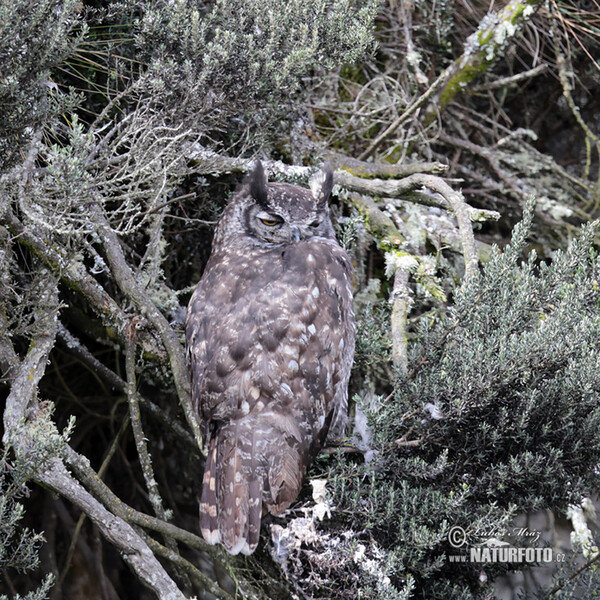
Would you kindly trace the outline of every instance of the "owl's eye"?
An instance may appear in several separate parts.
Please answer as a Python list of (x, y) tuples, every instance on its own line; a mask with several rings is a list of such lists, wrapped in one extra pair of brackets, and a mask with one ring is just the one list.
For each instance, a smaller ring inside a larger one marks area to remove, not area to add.
[(273, 227), (281, 223), (281, 220), (277, 219), (260, 218), (260, 221), (265, 225), (271, 227)]
[(320, 221), (318, 220), (316, 220), (310, 223), (310, 227), (315, 228), (319, 226), (320, 225)]

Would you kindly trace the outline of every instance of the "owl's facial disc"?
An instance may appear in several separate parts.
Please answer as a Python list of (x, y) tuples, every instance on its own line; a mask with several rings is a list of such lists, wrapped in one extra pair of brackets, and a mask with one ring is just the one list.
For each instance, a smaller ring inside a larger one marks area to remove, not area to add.
[(266, 194), (257, 199), (251, 188), (247, 187), (250, 192), (249, 197), (245, 195), (246, 203), (243, 215), (243, 220), (247, 236), (256, 244), (260, 246), (279, 245), (293, 243), (315, 237), (335, 238), (326, 203), (320, 204), (311, 191), (287, 184), (277, 183), (271, 183), (266, 186)]

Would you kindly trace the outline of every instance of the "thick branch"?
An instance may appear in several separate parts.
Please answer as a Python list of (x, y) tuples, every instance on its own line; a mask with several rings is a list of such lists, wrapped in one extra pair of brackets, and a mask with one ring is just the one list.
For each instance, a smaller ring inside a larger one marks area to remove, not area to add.
[(477, 271), (478, 259), (473, 231), (470, 218), (468, 207), (461, 193), (456, 191), (443, 180), (434, 176), (429, 176), (425, 175), (424, 180), (426, 186), (442, 195), (452, 207), (452, 211), (456, 216), (463, 249), (463, 254), (465, 262), (465, 273), (466, 277), (470, 277)]
[(404, 236), (400, 232), (390, 217), (385, 214), (371, 197), (358, 194), (351, 194), (351, 200), (353, 205), (358, 211), (365, 223), (369, 231), (376, 239), (380, 247), (386, 250), (400, 246), (404, 240)]
[(394, 283), (390, 301), (392, 304), (391, 327), (392, 339), (392, 357), (394, 363), (402, 375), (406, 375), (408, 362), (408, 352), (407, 325), (408, 315), (412, 304), (412, 300), (408, 283), (409, 277), (409, 270), (397, 267), (394, 274)]
[(36, 480), (52, 489), (66, 498), (83, 511), (98, 528), (105, 538), (114, 545), (142, 582), (156, 593), (160, 600), (184, 600), (184, 596), (156, 558), (148, 546), (140, 537), (130, 525), (110, 512), (69, 475), (64, 466), (58, 459), (53, 459), (51, 466), (36, 476)]
[(327, 153), (323, 157), (328, 160), (336, 170), (340, 169), (362, 178), (375, 178), (386, 179), (391, 178), (395, 179), (405, 177), (417, 173), (443, 174), (447, 171), (448, 166), (439, 162), (433, 162), (413, 163), (405, 164), (401, 163), (393, 164), (368, 162), (339, 154)]
[[(17, 366), (13, 366), (10, 373), (11, 390), (7, 398), (3, 417), (4, 421), (4, 432), (3, 441), (6, 445), (11, 437), (17, 434), (24, 421), (29, 404), (34, 400), (38, 385), (44, 373), (50, 352), (54, 346), (57, 328), (58, 294), (55, 282), (48, 277), (39, 285), (40, 303), (37, 326), (38, 333), (35, 338), (31, 340), (29, 351), (21, 363)], [(7, 349), (12, 357), (12, 364), (16, 365), (16, 354)]]
[[(453, 210), (452, 204), (445, 194), (440, 197), (422, 194), (414, 195), (414, 192), (423, 188), (429, 188), (436, 189), (440, 182), (445, 183), (441, 178), (423, 173), (416, 173), (399, 180), (385, 180), (376, 179), (372, 180), (356, 177), (344, 171), (335, 171), (335, 181), (346, 189), (373, 196), (407, 199), (419, 204)], [(465, 203), (465, 209), (471, 221), (496, 220), (500, 218), (499, 212), (473, 208)]]
[[(208, 545), (203, 539), (188, 531), (164, 521), (138, 511), (132, 508), (120, 500), (91, 468), (88, 459), (67, 446), (66, 453), (66, 460), (81, 482), (113, 513), (125, 521), (133, 525), (158, 532), (171, 539), (176, 540), (198, 550), (205, 552), (228, 569), (235, 579), (236, 573), (232, 572), (228, 557), (220, 547)], [(170, 549), (164, 547), (151, 538), (142, 534), (142, 536), (154, 551), (172, 561), (181, 568), (195, 580), (201, 580), (204, 589), (219, 598), (229, 597), (217, 584), (204, 574), (196, 570), (191, 570), (191, 566)]]
[[(441, 163), (416, 163), (409, 165), (393, 165), (373, 164), (336, 155), (325, 156), (339, 167), (334, 173), (335, 183), (349, 191), (372, 196), (380, 196), (392, 198), (402, 198), (410, 202), (452, 210), (452, 204), (444, 198), (415, 193), (418, 190), (431, 184), (430, 174), (443, 173), (446, 167)], [(253, 160), (233, 158), (211, 152), (197, 146), (190, 149), (188, 154), (191, 160), (199, 161), (200, 171), (204, 173), (247, 172), (252, 168)], [(307, 180), (314, 171), (313, 167), (290, 166), (278, 161), (263, 161), (264, 168), (270, 176), (277, 175), (288, 180)], [(500, 215), (497, 211), (478, 209), (465, 205), (471, 221), (499, 220)], [(359, 176), (353, 175), (350, 171), (356, 172)]]

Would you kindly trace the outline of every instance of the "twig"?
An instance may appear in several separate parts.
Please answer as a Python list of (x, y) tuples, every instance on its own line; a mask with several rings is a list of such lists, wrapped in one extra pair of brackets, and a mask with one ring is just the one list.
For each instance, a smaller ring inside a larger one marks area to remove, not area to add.
[(503, 181), (509, 190), (522, 197), (524, 194), (515, 184), (514, 179), (500, 166), (497, 153), (485, 147), (476, 144), (468, 140), (451, 136), (442, 132), (439, 137), (439, 140), (453, 147), (467, 150), (476, 156), (480, 156), (486, 160), (498, 178)]
[[(97, 314), (103, 317), (119, 332), (124, 331), (128, 321), (126, 314), (114, 300), (86, 270), (82, 262), (73, 259), (61, 253), (56, 246), (47, 242), (21, 223), (10, 209), (7, 209), (1, 217), (9, 231), (14, 235), (18, 243), (28, 248), (33, 254), (39, 258), (53, 271), (58, 274), (65, 284), (83, 296), (88, 304), (95, 310)], [(146, 351), (156, 353), (156, 341), (150, 334), (142, 333), (140, 341)]]
[(477, 93), (494, 90), (508, 86), (536, 76), (548, 69), (548, 63), (543, 63), (529, 70), (510, 76), (496, 79), (493, 81), (471, 88), (470, 93)]
[(136, 334), (135, 330), (138, 319), (134, 317), (130, 322), (126, 335), (125, 362), (126, 375), (127, 379), (126, 390), (128, 400), (131, 425), (143, 475), (148, 491), (150, 502), (158, 518), (168, 521), (167, 514), (163, 506), (158, 485), (155, 478), (151, 459), (142, 427), (136, 384), (135, 364)]
[(419, 109), (432, 98), (432, 97), (445, 82), (452, 67), (448, 67), (431, 85), (420, 97), (407, 107), (405, 111), (397, 118), (381, 133), (377, 136), (366, 150), (359, 156), (359, 160), (365, 160), (372, 155), (377, 148), (399, 127), (409, 119)]
[[(552, 37), (560, 81), (563, 91), (563, 95), (565, 98), (573, 116), (583, 131), (585, 136), (587, 157), (584, 171), (583, 178), (587, 179), (592, 161), (591, 152), (591, 144), (593, 143), (600, 159), (600, 139), (589, 127), (581, 115), (581, 110), (577, 107), (571, 93), (572, 89), (567, 68), (569, 60), (563, 53), (560, 48), (558, 41), (559, 37), (554, 16), (552, 19)], [(597, 185), (600, 185), (600, 169), (597, 178)]]
[(165, 318), (155, 305), (142, 285), (138, 282), (124, 256), (118, 237), (110, 225), (101, 207), (97, 204), (92, 207), (98, 234), (102, 242), (113, 276), (124, 294), (136, 304), (142, 315), (150, 321), (156, 330), (168, 354), (172, 374), (179, 399), (189, 425), (200, 449), (202, 446), (202, 433), (191, 401), (189, 380), (185, 360), (183, 346)]
[(417, 81), (419, 85), (423, 86), (428, 83), (428, 78), (422, 71), (419, 65), (420, 56), (415, 49), (411, 34), (412, 22), (412, 11), (413, 3), (406, 0), (398, 0), (400, 21), (402, 22), (406, 47), (406, 60), (413, 69)]
[(565, 585), (567, 581), (572, 581), (580, 575), (586, 570), (592, 566), (600, 562), (600, 554), (598, 554), (589, 560), (568, 577), (566, 581), (559, 583), (555, 586), (547, 593), (545, 597), (549, 598), (562, 589)]
[[(164, 521), (168, 521), (170, 516), (163, 506), (159, 488), (155, 478), (150, 455), (142, 427), (141, 416), (136, 385), (135, 362), (136, 340), (136, 326), (140, 319), (134, 317), (130, 321), (126, 334), (125, 364), (127, 381), (126, 392), (128, 400), (130, 419), (141, 468), (149, 495), (150, 502), (157, 517)], [(176, 543), (171, 537), (165, 537), (165, 542), (170, 552), (175, 556), (179, 557)], [(179, 573), (186, 580), (189, 574), (185, 570)], [(176, 567), (181, 570), (181, 564)]]

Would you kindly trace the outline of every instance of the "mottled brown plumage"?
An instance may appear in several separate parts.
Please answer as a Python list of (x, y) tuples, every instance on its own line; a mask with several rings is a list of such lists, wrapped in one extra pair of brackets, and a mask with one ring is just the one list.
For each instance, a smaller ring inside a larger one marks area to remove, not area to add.
[(186, 324), (187, 353), (192, 377), (193, 400), (207, 431), (207, 455), (200, 508), (200, 524), (203, 537), (210, 543), (222, 543), (230, 553), (252, 553), (258, 544), (263, 509), (275, 515), (284, 511), (297, 497), (307, 468), (329, 435), (338, 435), (343, 431), (347, 406), (347, 386), (353, 357), (355, 329), (352, 306), (350, 261), (336, 240), (326, 204), (334, 181), (330, 167), (323, 170), (312, 179), (310, 190), (286, 184), (268, 183), (259, 162), (225, 210), (215, 232), (212, 251), (204, 273), (190, 301)]

